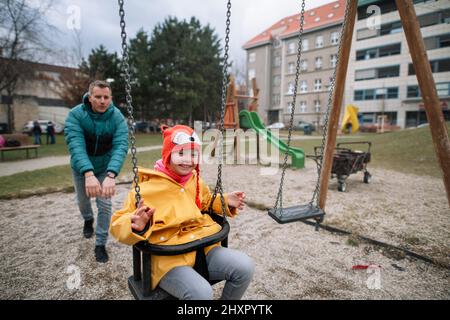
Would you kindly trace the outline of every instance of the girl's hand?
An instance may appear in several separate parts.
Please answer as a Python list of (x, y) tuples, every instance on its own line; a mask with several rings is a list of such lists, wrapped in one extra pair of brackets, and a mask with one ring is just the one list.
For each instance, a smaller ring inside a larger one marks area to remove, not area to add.
[(239, 208), (237, 209), (242, 210), (244, 209), (245, 201), (245, 193), (240, 191), (235, 191), (228, 194), (228, 206), (230, 207)]
[(147, 224), (150, 219), (150, 225), (152, 224), (151, 219), (155, 211), (155, 208), (151, 209), (149, 207), (145, 206), (144, 205), (144, 201), (145, 200), (141, 199), (135, 212), (133, 216), (131, 216), (131, 223), (132, 221), (131, 227), (135, 230), (139, 232), (143, 230)]

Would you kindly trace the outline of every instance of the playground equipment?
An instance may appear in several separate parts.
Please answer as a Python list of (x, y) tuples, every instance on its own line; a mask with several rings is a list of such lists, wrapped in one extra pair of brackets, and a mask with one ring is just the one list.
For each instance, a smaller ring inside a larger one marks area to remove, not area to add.
[(238, 113), (239, 111), (238, 105), (239, 99), (251, 100), (248, 106), (248, 110), (257, 112), (258, 108), (258, 100), (259, 90), (257, 86), (255, 77), (252, 80), (252, 90), (253, 94), (252, 96), (244, 95), (238, 95), (235, 84), (234, 76), (230, 75), (228, 88), (227, 93), (226, 106), (224, 118), (224, 125), (225, 129), (239, 129), (240, 126)]
[(359, 109), (356, 106), (352, 105), (347, 105), (346, 108), (342, 122), (341, 129), (342, 132), (349, 133), (354, 133), (358, 131), (359, 130), (359, 126), (358, 113)]
[[(259, 90), (257, 86), (255, 77), (252, 81), (253, 96), (237, 94), (234, 77), (230, 76), (230, 81), (228, 86), (226, 107), (224, 119), (224, 127), (227, 129), (232, 129), (236, 130), (240, 128), (245, 130), (249, 129), (253, 129), (257, 134), (262, 136), (265, 140), (279, 149), (283, 153), (287, 150), (292, 159), (291, 167), (298, 168), (304, 168), (304, 152), (302, 148), (287, 147), (286, 143), (271, 133), (264, 125), (257, 112), (258, 108), (258, 100)], [(238, 115), (238, 105), (239, 99), (249, 99), (251, 100), (248, 106), (248, 110), (241, 110)], [(233, 136), (232, 139), (227, 138), (225, 145), (233, 144), (232, 151), (237, 152), (237, 136)], [(259, 143), (259, 139), (257, 139), (257, 143)], [(218, 141), (217, 137), (215, 141)]]
[[(274, 208), (269, 211), (269, 215), (281, 223), (312, 218), (316, 219), (317, 224), (323, 220), (329, 181), (332, 169), (332, 163), (335, 147), (339, 116), (342, 102), (358, 2), (357, 0), (347, 0), (345, 12), (339, 44), (337, 65), (334, 71), (321, 146), (323, 152), (323, 156), (318, 163), (318, 178), (312, 198), (309, 204), (283, 208), (282, 203), (282, 194), (293, 125), (293, 119), (300, 67), (301, 45), (301, 37), (303, 32), (305, 0), (303, 0), (300, 22), (299, 41), (297, 59), (297, 68), (288, 138), (279, 190)], [(395, 0), (398, 9), (422, 95), (436, 153), (443, 175), (448, 201), (450, 206), (450, 142), (430, 66), (414, 8), (413, 0)], [(136, 298), (151, 298), (149, 290), (150, 261), (150, 254), (154, 252), (161, 254), (178, 254), (179, 250), (193, 251), (205, 247), (207, 241), (220, 241), (226, 239), (227, 232), (214, 239), (210, 237), (186, 244), (184, 248), (178, 246), (172, 251), (170, 246), (166, 246), (160, 251), (144, 251), (149, 255), (143, 262), (143, 279), (140, 279), (141, 262), (139, 253), (147, 248), (133, 247), (134, 277), (129, 279), (130, 290), (134, 293)], [(132, 128), (133, 118), (130, 77), (128, 61), (128, 49), (126, 39), (123, 4), (123, 0), (119, 0), (121, 22), (124, 76), (126, 84), (126, 95), (131, 141), (131, 148), (136, 196), (136, 203), (140, 200), (135, 141)], [(224, 120), (226, 93), (226, 70), (228, 55), (229, 30), (231, 11), (231, 2), (227, 1), (227, 23), (225, 44), (220, 130), (224, 130)], [(223, 213), (225, 212), (221, 176), (222, 165), (219, 161), (217, 182), (213, 197), (219, 193), (222, 200)], [(225, 213), (222, 222), (222, 229), (226, 229), (227, 223)], [(203, 260), (199, 264), (205, 266), (205, 257), (199, 257)], [(207, 278), (207, 274), (201, 273)]]
[(299, 148), (292, 147), (288, 147), (286, 143), (276, 136), (272, 134), (271, 130), (266, 129), (261, 120), (257, 112), (245, 110), (241, 110), (240, 114), (239, 112), (240, 125), (242, 129), (251, 129), (255, 130), (255, 132), (263, 137), (270, 143), (279, 149), (283, 153), (287, 152), (292, 159), (291, 167), (298, 168), (304, 168), (304, 164), (305, 154), (303, 149)]

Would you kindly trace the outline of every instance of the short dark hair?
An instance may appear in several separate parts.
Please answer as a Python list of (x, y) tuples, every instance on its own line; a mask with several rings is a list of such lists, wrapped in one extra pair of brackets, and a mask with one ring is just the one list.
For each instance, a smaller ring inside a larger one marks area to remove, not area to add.
[(101, 80), (96, 80), (92, 82), (91, 82), (89, 86), (89, 94), (93, 94), (92, 93), (94, 87), (104, 88), (108, 88), (111, 94), (112, 94), (112, 90), (110, 85), (107, 81)]

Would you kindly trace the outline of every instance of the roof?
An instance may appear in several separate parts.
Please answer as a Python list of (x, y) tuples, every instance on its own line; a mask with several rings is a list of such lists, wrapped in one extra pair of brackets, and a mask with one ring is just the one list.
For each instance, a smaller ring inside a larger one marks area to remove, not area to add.
[[(345, 0), (338, 0), (319, 7), (318, 7), (305, 11), (304, 18), (304, 31), (312, 30), (317, 28), (342, 22), (345, 10)], [(243, 49), (247, 49), (268, 43), (276, 36), (280, 38), (284, 38), (295, 35), (298, 33), (300, 26), (300, 13), (283, 18), (269, 28), (264, 31), (247, 42), (243, 45)]]

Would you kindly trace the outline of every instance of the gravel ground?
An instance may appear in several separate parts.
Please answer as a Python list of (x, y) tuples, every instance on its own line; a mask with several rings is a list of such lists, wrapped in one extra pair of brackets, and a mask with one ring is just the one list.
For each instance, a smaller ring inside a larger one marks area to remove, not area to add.
[[(255, 277), (245, 295), (244, 299), (450, 299), (450, 274), (449, 269), (411, 258), (356, 240), (352, 237), (334, 234), (321, 229), (317, 231), (301, 222), (279, 225), (259, 208), (270, 207), (274, 202), (280, 175), (261, 175), (262, 166), (241, 166), (224, 167), (224, 191), (241, 190), (246, 192), (249, 205), (239, 216), (232, 220), (229, 246), (246, 252), (256, 263)], [(53, 193), (44, 196), (0, 201), (3, 222), (0, 227), (0, 299), (133, 299), (127, 287), (127, 279), (132, 273), (131, 248), (110, 239), (107, 246), (111, 260), (105, 264), (97, 264), (93, 255), (94, 240), (82, 238), (82, 220), (75, 203), (75, 195), (71, 193)], [(352, 175), (348, 180), (348, 190), (344, 193), (338, 192), (335, 179), (330, 183), (326, 208), (327, 215), (325, 223), (385, 242), (404, 247), (432, 258), (443, 264), (450, 265), (449, 210), (442, 180), (371, 168), (373, 178), (370, 184), (362, 183), (362, 174)], [(316, 176), (314, 163), (307, 161), (307, 169), (287, 171), (284, 195), (284, 206), (309, 202)], [(120, 208), (130, 185), (119, 185), (113, 203), (113, 210)], [(216, 167), (205, 165), (202, 170), (203, 178), (211, 185), (215, 184)], [(352, 270), (352, 265), (373, 265), (368, 270)], [(215, 285), (215, 296), (219, 297), (223, 282)]]

